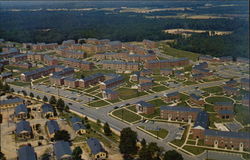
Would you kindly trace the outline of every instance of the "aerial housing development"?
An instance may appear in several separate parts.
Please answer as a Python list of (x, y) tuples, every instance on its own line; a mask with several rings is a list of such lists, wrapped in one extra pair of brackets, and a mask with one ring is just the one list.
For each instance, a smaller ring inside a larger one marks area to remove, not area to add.
[(250, 103), (249, 40), (248, 34), (249, 14), (248, 4), (245, 0), (237, 1), (164, 1), (118, 1), (112, 2), (104, 0), (100, 1), (41, 1), (24, 2), (0, 1), (0, 156), (0, 160), (250, 160)]

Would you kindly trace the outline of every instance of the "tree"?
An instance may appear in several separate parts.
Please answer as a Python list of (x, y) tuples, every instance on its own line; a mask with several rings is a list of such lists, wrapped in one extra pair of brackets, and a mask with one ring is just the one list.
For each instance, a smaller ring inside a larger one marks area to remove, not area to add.
[(101, 124), (101, 122), (98, 118), (96, 123), (100, 126)]
[(67, 105), (66, 104), (64, 110), (67, 112), (69, 112), (69, 106)]
[(36, 98), (39, 100), (41, 99), (39, 95), (38, 94)]
[(124, 128), (121, 132), (119, 148), (121, 153), (126, 155), (129, 154), (136, 154), (137, 152), (137, 145), (136, 147), (137, 139), (137, 133), (132, 130), (128, 127), (129, 128)]
[(106, 122), (103, 127), (104, 131), (104, 134), (107, 136), (111, 136), (112, 134), (112, 132), (108, 123)]
[(73, 159), (74, 160), (81, 160), (81, 154), (83, 153), (81, 147), (77, 146), (79, 147), (74, 148), (72, 155)]
[(48, 102), (48, 98), (45, 96), (44, 95), (43, 100), (44, 102)]
[(183, 160), (183, 159), (182, 155), (177, 152), (178, 151), (172, 150), (168, 150), (170, 151), (165, 152), (163, 160)]
[(51, 105), (55, 105), (57, 102), (56, 98), (54, 97), (56, 96), (51, 96), (49, 102)]
[(41, 160), (50, 160), (50, 154), (46, 153), (45, 153), (41, 156)]
[(69, 141), (70, 139), (70, 133), (69, 135), (68, 131), (64, 130), (60, 130), (56, 132), (54, 136), (54, 140), (56, 141), (60, 140)]
[(140, 160), (156, 160), (160, 159), (160, 152), (161, 154), (160, 150), (161, 151), (159, 147), (158, 147), (156, 143), (152, 142), (150, 143), (148, 144), (150, 145), (144, 145), (139, 152), (139, 154)]
[(32, 97), (33, 99), (34, 95), (31, 91), (30, 93), (30, 97)]
[(56, 104), (57, 109), (62, 112), (62, 110), (63, 112), (65, 108), (65, 104), (64, 101), (60, 98), (59, 98)]
[(141, 146), (144, 147), (146, 146), (146, 140), (143, 138), (141, 142)]
[(27, 96), (27, 92), (24, 90), (22, 90), (23, 95), (26, 96)]
[(1, 151), (0, 154), (0, 160), (6, 160), (5, 156)]

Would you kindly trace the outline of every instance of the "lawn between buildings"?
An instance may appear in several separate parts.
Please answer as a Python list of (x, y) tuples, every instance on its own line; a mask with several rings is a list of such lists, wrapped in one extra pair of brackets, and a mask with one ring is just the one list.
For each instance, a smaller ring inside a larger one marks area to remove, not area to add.
[(123, 109), (118, 109), (112, 112), (112, 115), (119, 118), (120, 119), (125, 121), (129, 123), (131, 123), (141, 120), (142, 117), (126, 109), (121, 108)]
[(157, 137), (162, 138), (162, 139), (166, 138), (167, 134), (168, 136), (168, 131), (165, 129), (161, 128), (157, 131), (155, 130), (151, 130), (145, 129), (145, 126), (139, 126), (139, 128), (141, 128), (143, 130), (148, 131), (144, 133), (146, 133), (149, 132)]

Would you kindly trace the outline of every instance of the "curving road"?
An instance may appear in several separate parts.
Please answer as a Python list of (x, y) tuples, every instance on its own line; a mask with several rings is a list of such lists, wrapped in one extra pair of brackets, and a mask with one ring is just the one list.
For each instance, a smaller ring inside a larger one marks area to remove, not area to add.
[[(136, 128), (136, 125), (130, 125), (122, 122), (107, 115), (111, 111), (112, 111), (115, 106), (119, 106), (123, 104), (127, 104), (128, 103), (133, 104), (141, 100), (149, 100), (155, 97), (156, 96), (163, 96), (164, 93), (170, 93), (176, 91), (183, 92), (195, 89), (197, 87), (201, 88), (205, 88), (220, 85), (227, 80), (222, 80), (220, 81), (209, 82), (205, 83), (192, 85), (179, 88), (170, 89), (165, 91), (154, 93), (147, 95), (127, 100), (122, 101), (124, 102), (119, 102), (112, 105), (100, 108), (89, 108), (84, 106), (80, 103), (71, 100), (67, 98), (61, 97), (60, 98), (64, 99), (65, 103), (72, 103), (72, 105), (69, 105), (70, 109), (76, 112), (80, 113), (97, 120), (98, 119), (102, 121), (103, 122), (108, 122), (110, 126), (111, 127), (116, 130), (120, 131), (124, 128), (126, 127), (130, 127), (135, 131), (138, 133), (138, 138), (140, 139), (144, 138), (147, 142), (155, 142), (166, 150), (168, 150), (175, 149), (169, 145), (163, 140), (159, 140), (141, 131)], [(206, 158), (207, 157), (214, 159), (223, 160), (238, 160), (242, 159), (240, 155), (234, 154), (230, 154), (226, 153), (216, 152), (209, 151), (208, 153), (204, 153), (198, 156), (191, 156), (181, 152), (185, 160), (202, 160)], [(29, 94), (30, 92), (34, 93), (35, 96), (39, 95), (41, 97), (45, 96), (49, 97), (53, 95), (48, 93), (41, 91), (35, 90), (28, 87), (19, 87), (21, 86), (10, 85), (15, 91), (16, 92), (24, 90)]]

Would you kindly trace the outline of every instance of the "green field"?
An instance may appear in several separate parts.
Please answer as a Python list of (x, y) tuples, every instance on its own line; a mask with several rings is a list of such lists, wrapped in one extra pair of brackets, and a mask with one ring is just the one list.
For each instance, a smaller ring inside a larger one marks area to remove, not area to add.
[(110, 104), (102, 100), (99, 100), (101, 101), (97, 101), (89, 104), (87, 105), (94, 107), (99, 107), (104, 106)]
[(185, 85), (193, 85), (198, 83), (194, 81), (193, 81), (186, 81), (182, 83)]
[(152, 90), (156, 92), (158, 92), (163, 91), (169, 89), (167, 87), (163, 86), (155, 86), (157, 87), (153, 87)]
[(233, 102), (233, 100), (230, 100), (232, 99), (225, 97), (221, 97), (215, 96), (213, 97), (209, 97), (205, 99), (206, 101), (207, 102), (213, 104), (217, 102)]
[(169, 46), (164, 44), (162, 45), (164, 53), (164, 54), (172, 56), (182, 58), (180, 57), (185, 57), (195, 61), (198, 59), (199, 55), (199, 54), (187, 51), (177, 49), (169, 47)]
[(183, 148), (184, 150), (188, 150), (187, 151), (192, 153), (196, 155), (203, 153), (206, 149), (199, 147), (185, 145)]
[(244, 125), (250, 124), (250, 117), (249, 119), (250, 115), (249, 108), (242, 105), (237, 104), (235, 107), (235, 114), (236, 112), (235, 116), (236, 120), (243, 124)]
[(151, 130), (146, 130), (144, 126), (141, 126), (139, 127), (153, 134), (154, 135), (163, 139), (168, 135), (168, 131), (166, 129), (162, 129), (162, 127), (159, 131)]
[(202, 90), (210, 93), (221, 93), (222, 92), (222, 88), (218, 86), (214, 86), (216, 87), (203, 88)]
[(155, 100), (148, 101), (148, 103), (152, 104), (156, 107), (158, 107), (163, 106), (168, 104), (166, 103), (161, 99), (159, 98), (157, 99), (153, 99)]
[(119, 95), (120, 98), (125, 100), (128, 99), (134, 98), (140, 96), (145, 95), (148, 93), (142, 92), (138, 92), (138, 90), (125, 88), (119, 88), (117, 91)]
[(119, 109), (117, 110), (113, 112), (112, 111), (112, 115), (113, 115), (124, 120), (125, 121), (132, 123), (133, 122), (140, 120), (141, 118), (140, 116), (132, 112), (125, 109)]

